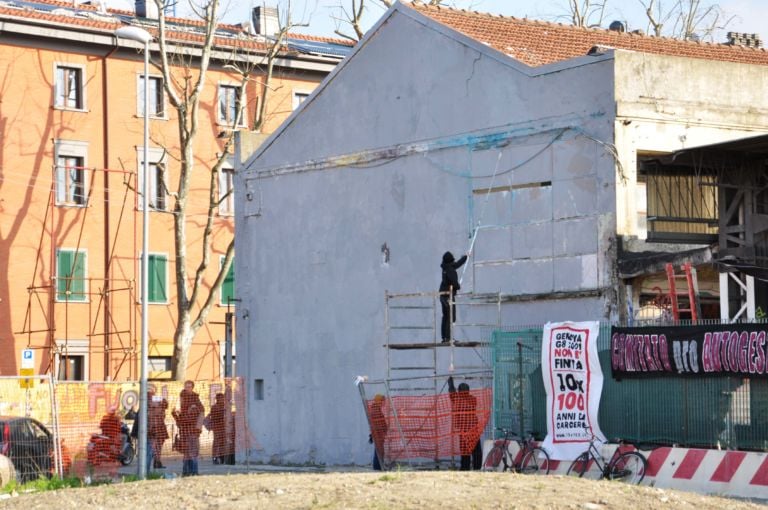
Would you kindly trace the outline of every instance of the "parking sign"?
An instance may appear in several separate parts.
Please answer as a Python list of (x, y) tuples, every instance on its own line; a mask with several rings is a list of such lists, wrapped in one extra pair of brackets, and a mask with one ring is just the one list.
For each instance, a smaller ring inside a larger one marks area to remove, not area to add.
[(34, 369), (34, 351), (31, 349), (25, 349), (22, 351), (21, 368), (24, 369)]

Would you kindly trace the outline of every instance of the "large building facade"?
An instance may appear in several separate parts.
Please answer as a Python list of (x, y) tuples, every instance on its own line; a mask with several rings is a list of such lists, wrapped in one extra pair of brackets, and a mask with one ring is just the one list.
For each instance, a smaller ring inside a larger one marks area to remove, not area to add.
[[(761, 92), (768, 77), (768, 53), (750, 48), (686, 42), (606, 30), (593, 30), (415, 4), (411, 6), (397, 3), (300, 109), (253, 154), (238, 174), (237, 249), (253, 255), (236, 261), (237, 270), (254, 283), (243, 288), (238, 335), (245, 360), (237, 369), (248, 381), (251, 426), (264, 449), (253, 456), (272, 462), (364, 463), (369, 458), (368, 425), (354, 378), (388, 379), (395, 354), (389, 349), (393, 331), (416, 322), (394, 322), (384, 294), (435, 293), (440, 279), (440, 258), (447, 249), (458, 256), (472, 247), (459, 298), (497, 310), (492, 318), (459, 314), (454, 340), (468, 341), (460, 324), (481, 322), (518, 328), (565, 320), (625, 321), (649, 281), (624, 281), (618, 265), (627, 252), (664, 251), (673, 257), (689, 249), (684, 244), (647, 246), (662, 227), (678, 243), (686, 239), (680, 222), (646, 217), (646, 189), (660, 183), (642, 172), (641, 160), (689, 147), (759, 135), (768, 131), (768, 106)], [(425, 323), (431, 338), (409, 339), (422, 350), (407, 350), (404, 365), (429, 368), (437, 380), (474, 361), (472, 348), (456, 348), (431, 337), (440, 310)], [(687, 175), (675, 206), (699, 205), (695, 175)], [(648, 265), (631, 278), (647, 277)], [(298, 147), (292, 141), (298, 138), (309, 141)]]
[[(114, 36), (120, 26), (136, 26), (158, 36), (158, 13), (116, 11), (81, 3), (35, 0), (1, 5), (0, 77), (2, 153), (0, 157), (0, 297), (0, 375), (17, 375), (22, 348), (35, 351), (35, 372), (72, 380), (121, 380), (138, 378), (140, 350), (140, 278), (142, 187), (144, 106), (144, 90), (149, 90), (149, 289), (148, 293), (150, 378), (169, 378), (177, 312), (174, 245), (175, 189), (180, 169), (178, 116), (164, 91), (157, 42), (150, 43), (151, 68), (145, 84), (142, 44)], [(242, 26), (218, 25), (210, 66), (202, 90), (187, 217), (188, 272), (193, 275), (201, 262), (202, 244), (213, 188), (212, 250), (203, 277), (203, 299), (218, 273), (234, 234), (233, 165), (227, 161), (214, 177), (211, 172), (233, 130), (272, 131), (334, 67), (347, 47), (332, 41), (289, 35), (278, 55), (265, 108), (261, 108), (267, 50), (274, 39), (262, 30), (271, 24), (249, 22)], [(234, 302), (234, 274), (229, 271), (207, 321), (191, 344), (187, 377), (210, 378), (221, 376), (226, 313)], [(167, 56), (174, 65), (171, 76), (180, 81), (196, 76), (203, 28), (191, 20), (167, 18), (167, 32), (176, 54)], [(243, 90), (238, 70), (250, 67), (253, 73)], [(184, 51), (187, 60), (174, 60)]]

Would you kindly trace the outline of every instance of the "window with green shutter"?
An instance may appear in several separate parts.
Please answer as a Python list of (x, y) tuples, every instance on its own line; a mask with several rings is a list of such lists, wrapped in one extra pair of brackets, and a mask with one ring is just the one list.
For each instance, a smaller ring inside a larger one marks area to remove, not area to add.
[(163, 255), (157, 255), (149, 254), (149, 271), (148, 275), (149, 279), (148, 284), (149, 303), (164, 303), (168, 302), (166, 289), (167, 285), (167, 256)]
[[(233, 259), (229, 269), (221, 287), (220, 293), (222, 306), (227, 304), (234, 305), (235, 293), (234, 268), (234, 259)], [(223, 256), (219, 265), (223, 266), (225, 258)]]
[(86, 279), (85, 275), (86, 261), (86, 255), (83, 251), (66, 250), (62, 249), (57, 251), (57, 275), (56, 284), (57, 288), (56, 299), (59, 301), (71, 301), (82, 302), (86, 301)]

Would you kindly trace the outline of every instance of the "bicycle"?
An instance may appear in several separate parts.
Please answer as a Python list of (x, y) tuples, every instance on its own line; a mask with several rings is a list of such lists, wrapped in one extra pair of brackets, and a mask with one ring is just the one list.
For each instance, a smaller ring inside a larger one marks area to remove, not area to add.
[(588, 449), (577, 457), (570, 466), (567, 472), (567, 476), (574, 476), (583, 477), (589, 468), (590, 461), (594, 462), (600, 473), (599, 479), (619, 480), (628, 483), (638, 484), (643, 480), (647, 466), (647, 460), (642, 454), (636, 451), (629, 451), (621, 452), (622, 441), (618, 440), (619, 445), (607, 463), (595, 444), (596, 438), (592, 433)]
[[(483, 465), (483, 470), (496, 470), (503, 461), (503, 471), (512, 471), (525, 474), (544, 475), (550, 472), (550, 458), (546, 451), (536, 445), (532, 433), (523, 439), (516, 435), (511, 430), (503, 429), (496, 429), (503, 433), (503, 439), (497, 439), (485, 459)], [(513, 440), (519, 445), (519, 449), (514, 459), (513, 459), (508, 447)]]

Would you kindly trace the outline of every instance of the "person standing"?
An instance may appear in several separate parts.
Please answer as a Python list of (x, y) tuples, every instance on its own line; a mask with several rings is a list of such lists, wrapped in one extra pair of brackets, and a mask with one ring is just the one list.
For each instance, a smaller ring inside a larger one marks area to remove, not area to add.
[(470, 466), (476, 470), (480, 470), (482, 463), (482, 449), (479, 437), (475, 439), (477, 424), (477, 399), (469, 391), (469, 384), (460, 382), (457, 392), (452, 376), (448, 378), (449, 392), (452, 410), (452, 426), (454, 431), (458, 432), (461, 455), (460, 470), (470, 470)]
[[(154, 454), (153, 441), (150, 432), (149, 417), (148, 415), (147, 424), (146, 455), (146, 473), (150, 473), (150, 469), (153, 465)], [(140, 408), (134, 414), (134, 422), (131, 431), (131, 435), (136, 441), (138, 447), (138, 440), (140, 424), (140, 414), (146, 411)], [(151, 386), (147, 386), (147, 403), (151, 401), (152, 390)]]
[(381, 462), (379, 456), (379, 452), (384, 453), (384, 449), (385, 441), (388, 430), (388, 425), (382, 408), (384, 403), (385, 397), (380, 394), (376, 394), (370, 406), (370, 415), (371, 433), (369, 437), (369, 442), (374, 444), (374, 452), (372, 464), (372, 468), (378, 471), (382, 470)]
[(455, 299), (456, 294), (460, 288), (457, 271), (467, 260), (467, 255), (463, 256), (456, 262), (453, 255), (449, 250), (443, 254), (441, 266), (442, 272), (442, 278), (439, 289), (440, 293), (440, 300), (442, 312), (441, 331), (442, 342), (445, 343), (451, 341), (451, 322), (455, 322), (456, 318), (456, 308), (454, 303), (451, 308), (451, 304)]
[(179, 429), (180, 448), (183, 456), (182, 476), (191, 476), (199, 474), (198, 461), (200, 446), (199, 437), (202, 432), (204, 409), (198, 394), (193, 391), (195, 384), (191, 381), (186, 381), (180, 395), (180, 409), (173, 409), (172, 415)]
[(167, 399), (155, 395), (156, 389), (154, 385), (148, 385), (148, 406), (149, 410), (148, 419), (148, 442), (151, 442), (152, 450), (154, 454), (154, 460), (153, 464), (155, 469), (164, 469), (161, 459), (163, 444), (169, 437), (165, 421), (168, 404)]
[(215, 397), (215, 403), (211, 408), (207, 419), (210, 424), (210, 428), (213, 432), (213, 436), (212, 455), (214, 464), (225, 464), (230, 460), (230, 456), (233, 452), (229, 451), (232, 443), (229, 439), (229, 430), (231, 427), (228, 418), (231, 418), (230, 407), (226, 401), (226, 397), (224, 393), (217, 393)]

